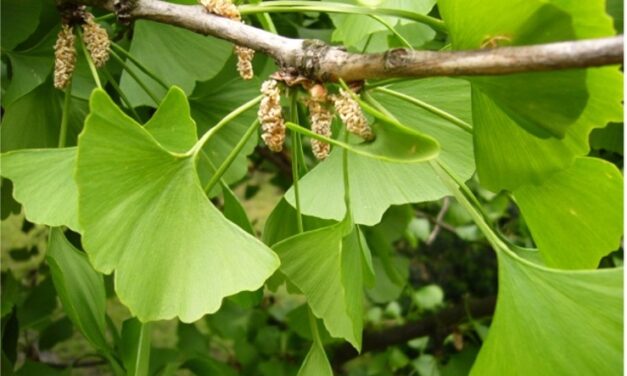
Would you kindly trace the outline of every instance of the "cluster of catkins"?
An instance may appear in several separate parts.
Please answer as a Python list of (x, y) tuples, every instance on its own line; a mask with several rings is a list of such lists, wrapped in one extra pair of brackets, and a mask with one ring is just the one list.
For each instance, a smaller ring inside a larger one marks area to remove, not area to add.
[[(59, 89), (63, 89), (67, 87), (70, 82), (76, 66), (76, 53), (75, 42), (76, 38), (72, 27), (69, 22), (64, 22), (58, 35), (55, 47), (54, 86)], [(86, 11), (82, 12), (82, 19), (83, 40), (92, 60), (97, 68), (104, 66), (109, 58), (109, 53), (110, 41), (106, 30), (96, 23), (92, 14)]]
[[(317, 134), (327, 137), (332, 137), (331, 125), (333, 118), (333, 114), (330, 108), (332, 104), (340, 118), (345, 125), (348, 132), (352, 133), (366, 140), (372, 140), (374, 135), (360, 106), (350, 93), (342, 89), (335, 95), (328, 95), (325, 87), (320, 84), (315, 84), (308, 89), (310, 95), (307, 102), (310, 118), (311, 130)], [(285, 122), (282, 115), (279, 86), (277, 80), (271, 79), (263, 83), (261, 89), (263, 96), (258, 113), (258, 117), (262, 127), (262, 138), (270, 150), (277, 152), (282, 150), (285, 137)], [(324, 160), (330, 153), (330, 144), (312, 138), (311, 142), (312, 150), (315, 157), (320, 160)]]
[[(237, 7), (233, 4), (231, 0), (200, 0), (200, 2), (205, 8), (207, 12), (233, 20), (241, 22), (241, 16)], [(241, 77), (246, 80), (249, 80), (253, 78), (253, 69), (252, 62), (255, 51), (249, 48), (235, 45), (234, 50), (238, 60), (237, 69)]]

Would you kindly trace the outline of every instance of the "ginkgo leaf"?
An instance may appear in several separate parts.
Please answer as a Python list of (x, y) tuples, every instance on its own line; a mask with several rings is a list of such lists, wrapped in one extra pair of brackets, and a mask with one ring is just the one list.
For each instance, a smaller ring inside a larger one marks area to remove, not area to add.
[(623, 230), (623, 177), (615, 165), (599, 159), (591, 158), (578, 158), (570, 168), (557, 173), (538, 185), (531, 184), (522, 186), (514, 191), (514, 197), (529, 227), (543, 259), (548, 266), (562, 268), (580, 268), (593, 269), (597, 267), (601, 258), (610, 252), (619, 248)]
[(52, 278), (57, 292), (65, 311), (74, 324), (95, 348), (106, 353), (112, 350), (107, 342), (105, 334), (106, 297), (104, 280), (102, 275), (96, 272), (90, 264), (85, 254), (74, 248), (65, 237), (62, 231), (56, 227), (51, 230), (48, 249), (46, 257), (51, 269)]
[(39, 15), (42, 9), (42, 2), (35, 0), (6, 0), (2, 2), (3, 8), (1, 21), (2, 45), (2, 50), (11, 50), (35, 31), (39, 23)]
[[(330, 16), (335, 26), (332, 36), (333, 42), (343, 42), (344, 45), (362, 50), (367, 43), (368, 37), (377, 32), (384, 31), (388, 31), (387, 26), (376, 20), (365, 15), (335, 14), (330, 12)], [(366, 2), (353, 0), (331, 0), (332, 2), (374, 6), (382, 8), (398, 9), (413, 12), (420, 14), (428, 14), (435, 4), (435, 0), (379, 0)], [(393, 26), (400, 24), (415, 24), (414, 22), (393, 17), (383, 17), (381, 18)], [(426, 27), (434, 36), (435, 32)]]
[[(218, 73), (232, 53), (232, 49), (229, 43), (174, 26), (150, 21), (138, 20), (134, 25), (134, 32), (129, 53), (162, 79), (168, 84), (180, 86), (187, 94), (191, 93), (195, 85), (195, 81), (208, 80)], [(122, 90), (127, 96), (133, 106), (156, 106), (156, 104), (127, 72), (123, 72), (120, 85)], [(165, 94), (165, 89), (151, 78), (131, 65), (140, 80), (148, 87), (151, 92), (156, 93), (159, 97)]]
[(322, 320), (329, 333), (334, 337), (344, 338), (358, 350), (361, 346), (363, 320), (362, 304), (363, 306), (362, 258), (360, 249), (353, 246), (355, 232), (345, 237), (345, 221), (334, 225), (299, 234), (280, 242), (273, 246), (281, 260), (281, 271), (293, 285), (305, 295), (314, 315)]
[(586, 108), (577, 122), (568, 128), (566, 135), (563, 139), (550, 138), (544, 139), (533, 136), (520, 127), (499, 108), (493, 102), (488, 96), (477, 91), (473, 91), (475, 147), (477, 170), (481, 185), (493, 191), (498, 191), (502, 189), (514, 190), (519, 186), (529, 183), (538, 184), (555, 172), (569, 167), (577, 156), (586, 155), (589, 150), (588, 140), (589, 134), (593, 128), (602, 127), (612, 121), (622, 121), (623, 114), (622, 103), (622, 75), (618, 68), (607, 67), (588, 70), (588, 87), (590, 98)]
[[(220, 306), (223, 298), (241, 291), (257, 290), (279, 265), (278, 257), (262, 243), (226, 219), (207, 199), (200, 185), (193, 154), (173, 153), (165, 149), (149, 132), (123, 113), (102, 90), (95, 90), (90, 101), (91, 111), (80, 139), (76, 177), (79, 193), (79, 218), (83, 232), (83, 243), (94, 267), (105, 274), (115, 271), (115, 288), (120, 299), (142, 322), (177, 317), (186, 322), (195, 321), (205, 314), (215, 312)], [(172, 100), (163, 104), (175, 107), (182, 118), (172, 120), (184, 130), (189, 124), (187, 103)]]
[[(440, 149), (437, 159), (445, 161), (457, 174), (465, 179), (470, 178), (474, 171), (471, 134), (452, 123), (451, 116), (459, 123), (467, 123), (470, 119), (470, 97), (469, 84), (463, 81), (444, 78), (432, 78), (406, 84), (395, 85), (391, 88), (424, 101), (438, 108), (450, 117), (445, 118), (396, 98), (376, 93), (375, 98), (403, 124), (432, 137), (439, 143)], [(440, 181), (430, 164), (425, 162), (411, 163), (393, 163), (375, 159), (349, 152), (349, 172), (351, 196), (354, 222), (361, 224), (373, 225), (379, 222), (384, 212), (392, 205), (436, 200), (448, 195), (448, 190)], [(328, 158), (317, 166), (300, 180), (300, 192), (301, 210), (305, 214), (322, 218), (341, 220), (345, 214), (343, 195), (342, 164), (341, 151), (336, 147)], [(294, 205), (293, 188), (285, 194), (289, 203)]]
[[(190, 98), (190, 103), (193, 117), (196, 121), (200, 132), (205, 132), (217, 124), (224, 117), (247, 101), (252, 99), (259, 95), (260, 80), (255, 78), (251, 80), (241, 80), (239, 77), (225, 81), (221, 76), (214, 79), (198, 83)], [(221, 165), (246, 132), (250, 125), (256, 118), (256, 107), (233, 119), (227, 126), (221, 129), (208, 141), (203, 150), (216, 167)], [(248, 161), (246, 156), (252, 153), (259, 140), (255, 137), (251, 137), (223, 176), (223, 180), (228, 184), (235, 183), (244, 177), (248, 171)], [(212, 174), (209, 170), (204, 173)]]
[[(580, 87), (580, 80), (573, 77), (572, 83), (564, 81), (571, 72), (526, 73), (528, 80), (519, 80), (517, 86), (512, 86), (509, 77), (473, 78), (473, 101), (474, 137), (478, 176), (483, 186), (495, 192), (502, 189), (513, 190), (521, 184), (538, 183), (555, 172), (569, 167), (577, 157), (588, 153), (588, 135), (593, 128), (602, 127), (611, 121), (622, 122), (622, 74), (617, 67), (605, 67), (585, 70), (585, 88)], [(466, 1), (460, 2), (441, 0), (439, 6), (448, 28), (455, 48), (463, 49), (478, 48), (486, 42), (501, 45), (541, 43), (567, 39), (596, 38), (614, 34), (611, 18), (605, 13), (605, 2), (601, 0), (578, 2), (564, 0), (540, 1), (515, 0), (501, 1)], [(540, 119), (546, 128), (555, 125), (554, 116), (573, 110), (573, 106), (581, 109), (581, 114), (568, 124), (563, 122), (563, 139), (537, 137), (528, 131), (521, 116), (525, 115)], [(542, 111), (525, 107), (536, 100), (551, 105)], [(584, 106), (572, 97), (586, 89), (588, 98)], [(519, 106), (520, 114), (516, 115), (511, 106)], [(476, 23), (476, 19), (490, 19), (491, 22)], [(488, 87), (497, 83), (502, 90)], [(530, 98), (513, 99), (524, 94)]]
[(172, 87), (162, 101), (154, 114), (144, 127), (152, 136), (156, 140), (166, 149), (174, 153), (182, 153), (190, 149), (197, 142), (196, 124), (192, 118), (190, 110), (185, 93), (180, 88)]
[(563, 271), (541, 267), (515, 256), (510, 250), (498, 251), (499, 269), (499, 292), (495, 315), (486, 340), (473, 367), (471, 375), (620, 375), (623, 369), (623, 268), (583, 271)]
[[(449, 28), (453, 49), (474, 49), (504, 45), (525, 45), (575, 39), (576, 35), (570, 14), (549, 2), (537, 0), (481, 1), (459, 1), (439, 0), (441, 15)], [(524, 73), (495, 77), (485, 77), (469, 78), (475, 89), (479, 89), (487, 95), (520, 126), (537, 136), (545, 138), (550, 136), (562, 138), (565, 134), (568, 127), (576, 121), (585, 106), (588, 96), (586, 89), (586, 72), (582, 70), (569, 70), (565, 71), (542, 73)], [(491, 19), (495, 22), (476, 23), (476, 19)]]
[(76, 185), (73, 179), (77, 151), (75, 147), (56, 149), (31, 149), (14, 151), (5, 153), (0, 156), (2, 168), (1, 175), (13, 181), (13, 194), (16, 200), (23, 205), (26, 218), (33, 223), (45, 224), (51, 226), (66, 226), (77, 232), (80, 232), (78, 220), (78, 197)]
[(333, 376), (333, 372), (325, 352), (323, 346), (316, 342), (314, 342), (304, 360), (298, 372), (297, 376)]

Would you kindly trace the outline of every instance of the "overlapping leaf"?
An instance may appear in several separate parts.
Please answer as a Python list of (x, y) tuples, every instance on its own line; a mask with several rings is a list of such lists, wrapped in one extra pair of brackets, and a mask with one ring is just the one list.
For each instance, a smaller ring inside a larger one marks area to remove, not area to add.
[(46, 37), (35, 46), (25, 51), (8, 51), (7, 54), (11, 62), (13, 74), (5, 94), (2, 99), (3, 106), (6, 106), (15, 100), (28, 93), (44, 82), (52, 70), (54, 62), (53, 47), (57, 30), (53, 28), (46, 36)]
[[(103, 91), (98, 90), (93, 93), (90, 103), (91, 111), (79, 143), (79, 153), (76, 177), (79, 190), (79, 217), (83, 231), (83, 242), (94, 266), (105, 274), (115, 270), (116, 290), (120, 298), (141, 321), (164, 319), (178, 316), (182, 321), (190, 322), (218, 309), (224, 297), (245, 290), (257, 290), (278, 266), (278, 258), (263, 244), (229, 221), (206, 199), (195, 170), (195, 163), (191, 155), (177, 153), (167, 147), (183, 145), (180, 141), (166, 143), (153, 137), (150, 133), (120, 111)], [(189, 109), (181, 101), (165, 99), (164, 105), (168, 103), (180, 114), (180, 118), (169, 118), (177, 129), (176, 134), (195, 133), (194, 124), (188, 117)], [(184, 97), (184, 93), (179, 89), (173, 88), (168, 96)], [(162, 114), (169, 114), (170, 110), (162, 109)]]
[[(220, 77), (215, 79), (199, 83), (190, 97), (190, 101), (193, 118), (197, 121), (199, 132), (205, 132), (217, 124), (223, 117), (243, 104), (259, 95), (259, 89), (261, 82), (257, 79), (245, 81), (240, 78), (225, 80)], [(256, 108), (245, 112), (229, 123), (229, 125), (219, 130), (205, 146), (204, 151), (215, 166), (220, 166), (243, 136), (256, 117)], [(251, 154), (258, 142), (257, 137), (252, 137), (223, 176), (224, 181), (228, 184), (236, 182), (246, 175), (248, 169), (247, 155)], [(212, 172), (206, 171), (208, 180)]]
[[(196, 81), (208, 80), (216, 74), (222, 67), (231, 54), (232, 49), (229, 44), (211, 37), (206, 37), (178, 27), (147, 21), (136, 21), (134, 29), (133, 40), (131, 44), (130, 53), (153, 72), (169, 84), (181, 86), (187, 94), (192, 92)], [(132, 78), (126, 72), (122, 74), (121, 87), (128, 97), (133, 106), (157, 106), (154, 102)], [(153, 92), (160, 96), (165, 95), (165, 90), (149, 77), (136, 69), (137, 76)]]
[[(367, 44), (367, 40), (372, 34), (383, 31), (388, 31), (387, 27), (383, 24), (372, 18), (362, 15), (330, 14), (331, 18), (336, 27), (333, 32), (332, 37), (333, 41), (339, 42), (343, 42), (344, 45), (361, 49)], [(333, 2), (351, 4), (363, 5), (383, 8), (397, 9), (414, 12), (420, 14), (428, 14), (435, 4), (435, 0), (382, 0), (366, 1), (344, 0), (332, 0)], [(403, 20), (393, 17), (382, 17), (385, 21), (392, 26), (399, 26), (403, 24), (413, 24), (414, 22), (407, 20)], [(425, 41), (435, 36), (435, 32), (425, 25), (420, 24), (418, 27), (424, 35)]]
[(577, 374), (596, 375), (617, 375), (622, 373), (623, 361), (623, 268), (588, 271), (562, 271), (540, 267), (518, 258), (509, 251), (501, 251), (499, 255), (499, 295), (495, 315), (487, 337), (470, 375), (573, 375)]
[(11, 50), (33, 33), (37, 28), (39, 21), (39, 15), (42, 9), (42, 2), (39, 0), (4, 0), (2, 3), (1, 32), (2, 36), (2, 50)]
[[(314, 315), (322, 320), (327, 329), (332, 336), (347, 339), (357, 350), (361, 348), (361, 333), (363, 325), (363, 292), (362, 257), (360, 249), (355, 246), (355, 233), (345, 237), (345, 221), (338, 224), (299, 234), (276, 244), (273, 248), (279, 255), (281, 262), (281, 273), (305, 295)], [(314, 348), (312, 356), (319, 357)]]
[(616, 85), (622, 81), (622, 75), (617, 68), (610, 68), (589, 69), (588, 76), (588, 87), (590, 94), (590, 100), (580, 119), (567, 130), (566, 136), (562, 139), (549, 138), (545, 139), (535, 137), (522, 129), (494, 104), (490, 98), (479, 92), (473, 92), (473, 106), (475, 117), (475, 147), (477, 158), (477, 168), (482, 185), (494, 191), (505, 189), (514, 190), (518, 186), (528, 183), (537, 184), (555, 172), (569, 167), (576, 156), (588, 154), (588, 135), (593, 128), (603, 126), (609, 122), (622, 119), (622, 85)]
[(614, 165), (599, 159), (591, 158), (578, 158), (570, 168), (555, 174), (540, 185), (531, 184), (520, 187), (514, 191), (514, 196), (530, 229), (544, 261), (549, 266), (563, 268), (578, 268), (593, 269), (597, 267), (601, 258), (610, 252), (619, 248), (623, 230), (623, 178), (620, 172)]
[[(427, 163), (392, 163), (349, 153), (349, 177), (354, 220), (359, 224), (373, 225), (379, 222), (386, 209), (392, 205), (436, 200), (449, 194), (446, 187), (440, 183), (432, 167)], [(447, 120), (425, 109), (413, 106), (404, 101), (384, 95), (376, 94), (375, 98), (404, 124), (434, 138), (439, 144), (441, 148), (437, 158), (443, 160), (463, 178), (468, 180), (474, 171), (471, 135)], [(341, 153), (335, 149), (329, 157), (301, 179), (300, 196), (302, 212), (307, 215), (338, 220), (342, 219), (345, 213), (341, 160)], [(444, 78), (435, 78), (392, 86), (396, 90), (420, 99), (457, 117), (460, 122), (468, 121), (470, 117), (470, 98), (469, 85), (463, 81)], [(293, 190), (285, 194), (288, 201), (294, 203)]]
[(76, 249), (69, 243), (60, 229), (56, 228), (51, 230), (48, 249), (46, 257), (51, 269), (52, 278), (57, 292), (67, 315), (93, 346), (99, 351), (108, 352), (110, 348), (105, 337), (106, 296), (103, 276), (95, 271), (87, 259), (86, 255)]
[(10, 179), (13, 183), (13, 194), (16, 200), (23, 205), (26, 217), (32, 222), (52, 226), (67, 226), (73, 230), (79, 232), (78, 215), (78, 195), (76, 185), (73, 179), (73, 174), (76, 161), (76, 147), (57, 149), (34, 149), (13, 151), (1, 155), (2, 168), (1, 173), (3, 177)]
[(333, 372), (323, 347), (320, 343), (314, 342), (311, 347), (302, 364), (297, 376), (332, 376)]
[[(477, 157), (477, 169), (482, 185), (494, 191), (505, 189), (513, 190), (519, 185), (531, 182), (538, 183), (556, 171), (567, 168), (577, 156), (588, 152), (587, 137), (592, 128), (605, 126), (608, 122), (622, 119), (622, 74), (614, 67), (587, 69), (583, 82), (576, 72), (533, 73), (503, 77), (473, 79), (473, 112), (475, 127), (475, 150)], [(613, 34), (612, 21), (605, 13), (603, 1), (576, 2), (568, 1), (553, 1), (549, 2), (512, 0), (508, 1), (468, 1), (462, 2), (440, 1), (439, 5), (452, 37), (455, 48), (465, 49), (494, 44), (499, 45), (540, 43), (568, 39), (601, 37)], [(539, 128), (564, 138), (540, 138), (528, 132), (542, 133)], [(478, 18), (488, 18), (494, 22), (476, 23)], [(587, 102), (581, 103), (585, 90), (587, 94)]]

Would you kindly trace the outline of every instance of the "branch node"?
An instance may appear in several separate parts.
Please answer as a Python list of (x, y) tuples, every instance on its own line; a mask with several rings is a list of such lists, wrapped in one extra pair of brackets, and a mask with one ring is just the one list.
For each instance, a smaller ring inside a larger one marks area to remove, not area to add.
[[(300, 74), (308, 78), (313, 79), (317, 78), (320, 70), (320, 63), (326, 55), (331, 47), (323, 41), (312, 39), (303, 40), (302, 47), (303, 50), (302, 55), (302, 59), (298, 65), (297, 69), (300, 71)], [(321, 77), (323, 81), (325, 81), (324, 77)]]
[(113, 5), (114, 9), (118, 22), (124, 25), (128, 26), (132, 19), (131, 13), (137, 6), (137, 0), (115, 0)]
[(384, 71), (392, 71), (408, 64), (408, 55), (411, 53), (405, 48), (395, 48), (397, 49), (392, 49), (385, 52), (384, 57)]

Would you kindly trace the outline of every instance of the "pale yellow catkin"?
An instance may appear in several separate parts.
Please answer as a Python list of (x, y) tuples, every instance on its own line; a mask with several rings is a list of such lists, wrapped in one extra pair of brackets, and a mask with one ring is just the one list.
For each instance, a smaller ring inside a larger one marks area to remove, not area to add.
[(263, 95), (258, 112), (258, 116), (262, 129), (262, 139), (269, 149), (275, 152), (281, 152), (285, 139), (286, 128), (282, 113), (280, 101), (280, 91), (276, 80), (271, 79), (264, 82), (261, 87), (261, 92)]
[[(312, 131), (320, 135), (327, 137), (332, 137), (332, 132), (331, 128), (333, 117), (332, 112), (326, 107), (327, 97), (327, 92), (323, 85), (317, 84), (309, 89), (310, 97), (307, 103)], [(330, 146), (328, 143), (318, 140), (312, 138), (311, 141), (312, 152), (318, 160), (323, 160), (327, 158), (330, 152)]]
[(54, 76), (54, 86), (59, 89), (63, 89), (67, 87), (70, 82), (76, 66), (76, 60), (75, 37), (71, 26), (67, 24), (62, 24), (61, 30), (58, 34), (54, 49), (55, 53)]
[(85, 22), (82, 26), (83, 32), (83, 40), (92, 60), (97, 68), (99, 68), (105, 65), (109, 58), (110, 41), (106, 30), (97, 23), (95, 22), (94, 17), (91, 13), (86, 13)]
[(349, 93), (342, 89), (339, 90), (339, 95), (334, 95), (331, 99), (333, 100), (336, 111), (349, 132), (354, 134), (366, 140), (371, 140), (374, 138), (374, 134), (371, 129), (366, 118), (357, 101), (355, 101)]
[[(241, 16), (237, 7), (229, 0), (200, 0), (201, 5), (203, 5), (207, 12), (237, 21), (241, 21)], [(234, 51), (238, 59), (237, 66), (238, 72), (243, 79), (248, 80), (252, 79), (254, 75), (252, 63), (255, 51), (249, 48), (235, 45)]]
[(246, 80), (249, 80), (253, 78), (254, 74), (252, 62), (255, 52), (255, 51), (249, 48), (235, 45), (235, 52), (238, 58), (237, 69), (241, 77)]

